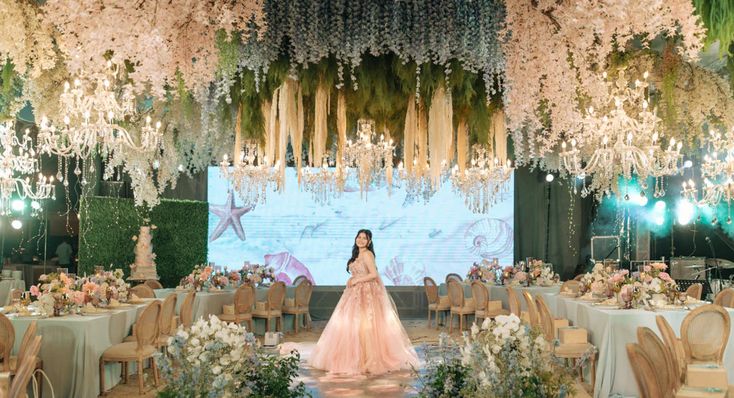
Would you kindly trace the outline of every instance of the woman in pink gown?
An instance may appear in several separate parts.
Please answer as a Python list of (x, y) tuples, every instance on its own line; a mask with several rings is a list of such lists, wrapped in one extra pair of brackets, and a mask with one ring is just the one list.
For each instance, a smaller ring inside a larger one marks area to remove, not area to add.
[(370, 230), (360, 230), (355, 239), (352, 257), (348, 263), (347, 269), (352, 275), (342, 296), (320, 338), (311, 356), (309, 362), (312, 367), (340, 374), (368, 374), (375, 375), (401, 369), (408, 369), (412, 366), (418, 366), (419, 360), (401, 323), (377, 271)]

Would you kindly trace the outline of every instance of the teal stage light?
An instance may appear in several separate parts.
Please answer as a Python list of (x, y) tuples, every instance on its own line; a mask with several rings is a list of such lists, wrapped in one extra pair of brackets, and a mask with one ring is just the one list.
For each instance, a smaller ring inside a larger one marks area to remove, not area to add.
[(25, 202), (22, 200), (13, 200), (11, 203), (11, 207), (13, 211), (17, 211), (19, 212), (24, 210), (25, 208)]
[(687, 225), (693, 218), (695, 214), (695, 207), (690, 201), (681, 199), (677, 202), (676, 211), (676, 216), (678, 224), (683, 225)]

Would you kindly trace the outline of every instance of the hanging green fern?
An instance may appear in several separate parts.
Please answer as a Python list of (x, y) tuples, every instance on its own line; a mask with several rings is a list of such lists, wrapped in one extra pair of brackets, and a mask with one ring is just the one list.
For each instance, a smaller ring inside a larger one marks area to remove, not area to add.
[(720, 55), (730, 55), (730, 46), (734, 40), (734, 2), (727, 0), (694, 0), (693, 3), (708, 31), (706, 40), (707, 44), (712, 44), (718, 41), (720, 46), (719, 51)]

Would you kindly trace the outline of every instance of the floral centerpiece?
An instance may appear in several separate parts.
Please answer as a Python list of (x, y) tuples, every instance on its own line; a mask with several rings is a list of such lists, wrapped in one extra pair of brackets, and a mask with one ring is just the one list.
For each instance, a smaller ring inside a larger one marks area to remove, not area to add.
[(211, 274), (209, 281), (210, 289), (214, 289), (219, 290), (224, 288), (229, 285), (229, 278), (226, 271), (224, 272), (220, 271), (216, 271)]
[(520, 319), (514, 315), (501, 315), (493, 319), (486, 319), (480, 327), (473, 325), (470, 334), (465, 335), (459, 358), (441, 361), (436, 365), (428, 364), (426, 374), (419, 376), (419, 396), (506, 397), (555, 397), (573, 394), (574, 385), (572, 369), (563, 366), (561, 361), (553, 356), (552, 346), (545, 340), (539, 329), (533, 329), (521, 323)]
[(241, 275), (242, 283), (251, 283), (257, 286), (266, 286), (275, 281), (274, 269), (271, 267), (267, 267), (257, 264), (245, 264), (241, 270)]
[(502, 270), (501, 279), (503, 284), (507, 284), (509, 283), (514, 279), (515, 275), (518, 271), (518, 269), (513, 266), (505, 266)]
[(191, 273), (180, 281), (180, 287), (187, 289), (193, 289), (199, 291), (210, 286), (210, 278), (213, 273), (213, 267), (206, 265), (195, 265)]
[(666, 271), (668, 267), (665, 263), (660, 262), (656, 262), (644, 266), (638, 277), (644, 290), (647, 294), (648, 298), (652, 299), (658, 302), (665, 301), (666, 299), (673, 299), (677, 296), (678, 290), (677, 284)]
[(114, 271), (105, 271), (101, 270), (90, 276), (83, 277), (77, 281), (77, 286), (81, 285), (83, 291), (85, 291), (95, 304), (102, 302), (108, 303), (113, 299), (122, 302), (127, 302), (130, 285), (124, 279), (124, 272), (119, 268)]
[(605, 267), (603, 263), (596, 263), (591, 272), (585, 274), (580, 281), (579, 292), (582, 294), (589, 294), (599, 296), (607, 296), (608, 290), (607, 284), (612, 273), (612, 268), (607, 266)]
[(495, 282), (497, 278), (498, 271), (501, 269), (499, 265), (491, 262), (485, 259), (484, 259), (479, 263), (473, 263), (466, 275), (466, 278), (471, 281), (480, 281), (484, 283)]
[[(522, 265), (515, 268), (514, 272), (511, 279), (509, 279), (509, 284), (514, 285), (537, 286), (551, 286), (557, 282), (559, 278), (557, 274), (553, 271), (552, 267), (541, 260), (533, 260), (529, 262), (527, 271), (523, 270)], [(508, 281), (506, 278), (505, 283)]]
[(644, 299), (651, 300), (652, 304), (663, 304), (667, 302), (674, 302), (678, 295), (678, 287), (676, 283), (665, 270), (667, 269), (667, 265), (660, 262), (643, 265), (642, 272), (630, 274), (628, 270), (619, 270), (610, 276), (607, 283), (611, 291), (617, 294), (619, 303), (626, 308), (631, 308), (636, 306)]
[(293, 383), (298, 374), (299, 356), (295, 351), (283, 357), (266, 353), (260, 350), (254, 335), (238, 324), (221, 322), (216, 316), (211, 316), (208, 320), (200, 318), (187, 330), (182, 324), (173, 336), (168, 339), (167, 355), (161, 355), (161, 373), (167, 385), (158, 397), (226, 397), (253, 396), (296, 397), (307, 396), (303, 382)]
[(226, 274), (229, 281), (229, 284), (233, 286), (239, 286), (242, 280), (242, 276), (240, 272), (238, 271), (225, 271)]
[(39, 278), (39, 285), (35, 285), (31, 286), (30, 291), (31, 295), (38, 298), (37, 307), (41, 313), (47, 315), (60, 316), (62, 312), (72, 305), (83, 305), (87, 299), (86, 294), (82, 291), (77, 289), (76, 279), (64, 273), (52, 273), (47, 275), (43, 273)]

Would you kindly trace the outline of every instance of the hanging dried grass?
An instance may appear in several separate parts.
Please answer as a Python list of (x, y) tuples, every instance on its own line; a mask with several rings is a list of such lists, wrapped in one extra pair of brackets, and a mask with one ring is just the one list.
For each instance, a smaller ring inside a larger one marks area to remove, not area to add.
[(465, 119), (461, 118), (458, 123), (457, 128), (457, 164), (459, 168), (459, 171), (463, 173), (468, 163), (469, 140), (469, 136), (468, 127)]
[(337, 126), (338, 138), (337, 155), (336, 164), (338, 169), (341, 169), (345, 155), (346, 141), (347, 117), (347, 109), (345, 96), (343, 91), (339, 90), (337, 106)]
[(314, 167), (320, 167), (326, 154), (326, 147), (328, 130), (327, 129), (328, 105), (328, 96), (329, 88), (324, 82), (320, 82), (317, 88), (314, 101), (315, 103), (314, 128), (313, 139), (311, 165)]
[(494, 149), (494, 155), (500, 162), (500, 164), (504, 164), (507, 159), (507, 131), (505, 123), (505, 115), (503, 109), (499, 107), (492, 115), (492, 119), (490, 139), (493, 139), (494, 143), (493, 147)]
[(451, 162), (453, 158), (451, 151), (453, 126), (452, 103), (450, 95), (441, 84), (436, 90), (432, 98), (428, 118), (428, 131), (431, 179), (435, 189), (440, 186), (441, 181), (442, 164)]
[(413, 96), (409, 96), (405, 120), (403, 139), (403, 165), (408, 173), (412, 173), (415, 157), (416, 135), (417, 137), (418, 121), (416, 107), (416, 102)]

